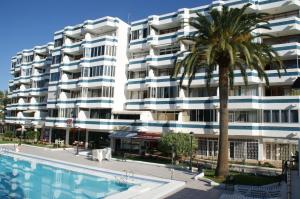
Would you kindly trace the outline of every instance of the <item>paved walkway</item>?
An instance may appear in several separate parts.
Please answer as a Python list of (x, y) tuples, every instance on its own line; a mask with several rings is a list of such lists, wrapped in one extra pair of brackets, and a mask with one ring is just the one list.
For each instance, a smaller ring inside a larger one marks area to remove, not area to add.
[[(104, 161), (100, 163), (96, 161), (93, 161), (83, 156), (75, 156), (73, 150), (61, 150), (57, 151), (46, 149), (27, 146), (22, 145), (21, 152), (24, 153), (40, 156), (42, 157), (55, 159), (83, 165), (92, 166), (119, 171), (130, 170), (137, 174), (158, 177), (168, 179), (170, 179), (171, 175), (170, 169), (162, 166), (145, 164), (141, 163), (133, 162), (126, 162), (111, 160), (113, 161)], [(197, 181), (192, 178), (196, 175), (185, 171), (175, 170), (174, 172), (173, 179), (186, 182), (186, 186), (181, 190), (167, 197), (167, 198), (172, 199), (182, 199), (180, 198), (197, 199), (201, 198), (208, 199), (218, 199), (223, 192), (224, 194), (224, 190), (212, 187), (201, 181)]]
[(300, 176), (298, 175), (298, 171), (292, 171), (291, 174), (291, 180), (292, 180), (291, 185), (292, 197), (290, 198), (295, 199), (299, 199), (300, 197)]

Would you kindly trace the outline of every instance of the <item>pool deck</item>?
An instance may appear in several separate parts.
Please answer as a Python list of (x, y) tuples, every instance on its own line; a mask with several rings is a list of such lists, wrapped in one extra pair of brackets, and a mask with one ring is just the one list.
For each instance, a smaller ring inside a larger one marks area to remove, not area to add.
[[(115, 160), (99, 162), (91, 160), (84, 156), (74, 156), (74, 150), (52, 150), (44, 148), (39, 147), (35, 147), (22, 145), (20, 152), (26, 154), (39, 156), (77, 164), (90, 166), (107, 169), (118, 171), (131, 171), (135, 174), (157, 177), (167, 179), (171, 179), (171, 173), (170, 169), (164, 166), (153, 164), (147, 164), (131, 161), (119, 161)], [(173, 179), (186, 182), (185, 187), (177, 192), (170, 195), (166, 198), (173, 199), (180, 199), (182, 198), (197, 199), (201, 198), (218, 199), (224, 191), (224, 190), (218, 188), (212, 187), (206, 183), (198, 180), (194, 180), (195, 173), (178, 170), (173, 171)]]

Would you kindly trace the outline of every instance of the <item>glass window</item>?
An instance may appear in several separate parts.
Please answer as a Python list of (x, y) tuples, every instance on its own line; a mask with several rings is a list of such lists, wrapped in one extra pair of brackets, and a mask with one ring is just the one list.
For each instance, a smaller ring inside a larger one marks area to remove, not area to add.
[(288, 123), (289, 121), (289, 111), (287, 110), (281, 110), (281, 122), (284, 123)]
[(264, 112), (263, 116), (264, 114), (264, 122), (271, 122), (271, 111), (269, 110), (264, 110), (263, 114)]
[(290, 123), (298, 123), (298, 110), (290, 110)]
[(272, 110), (272, 122), (275, 123), (279, 123), (280, 122), (279, 117), (279, 110)]

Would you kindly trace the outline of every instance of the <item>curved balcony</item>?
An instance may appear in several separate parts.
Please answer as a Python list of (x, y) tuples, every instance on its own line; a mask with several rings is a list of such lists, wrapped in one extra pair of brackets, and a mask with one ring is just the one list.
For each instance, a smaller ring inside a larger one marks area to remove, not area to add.
[(62, 48), (62, 51), (65, 53), (73, 55), (76, 55), (83, 51), (82, 44), (84, 42), (80, 41), (78, 42), (77, 42), (70, 44), (64, 44)]
[(78, 87), (79, 79), (72, 79), (68, 80), (60, 80), (58, 84), (59, 88), (62, 89), (77, 89)]
[(35, 61), (33, 63), (33, 67), (40, 68), (44, 67), (46, 65), (50, 65), (51, 63), (51, 59), (48, 59), (46, 58), (41, 60)]
[(30, 93), (31, 96), (38, 96), (47, 94), (48, 90), (48, 87), (45, 87), (41, 88), (31, 88)]
[(95, 20), (88, 20), (84, 22), (84, 29), (88, 32), (99, 32), (97, 33), (112, 31), (110, 30), (117, 29), (119, 24), (119, 20), (116, 18), (109, 17), (105, 17)]
[(81, 60), (74, 60), (76, 61), (72, 61), (65, 63), (66, 62), (62, 63), (61, 70), (66, 71), (72, 71), (79, 70), (80, 68)]
[(71, 37), (76, 37), (83, 34), (84, 32), (83, 33), (83, 28), (81, 24), (79, 25), (72, 27), (74, 26), (68, 26), (64, 28), (64, 34)]

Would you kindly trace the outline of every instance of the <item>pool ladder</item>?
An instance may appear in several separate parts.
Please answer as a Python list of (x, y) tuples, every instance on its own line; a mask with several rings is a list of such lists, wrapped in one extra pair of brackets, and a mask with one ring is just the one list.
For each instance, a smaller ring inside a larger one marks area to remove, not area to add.
[(132, 170), (123, 170), (124, 173), (125, 171), (125, 175), (117, 176), (115, 176), (117, 182), (125, 184), (129, 184), (130, 177), (131, 179), (132, 177), (131, 181), (133, 181), (134, 173)]

